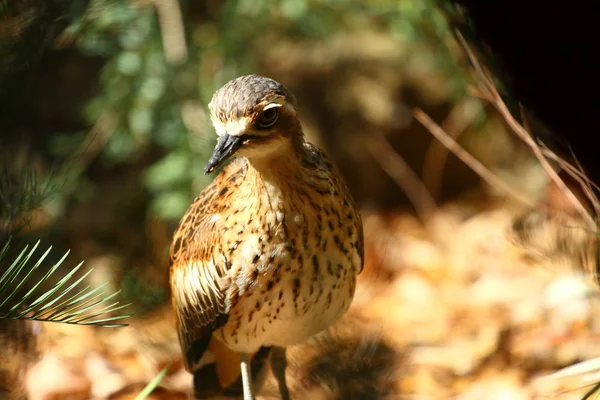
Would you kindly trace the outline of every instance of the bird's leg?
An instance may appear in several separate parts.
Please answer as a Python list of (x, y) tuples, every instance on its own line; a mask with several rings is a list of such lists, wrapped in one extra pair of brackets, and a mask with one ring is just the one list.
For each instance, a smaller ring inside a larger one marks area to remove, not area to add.
[(241, 365), (240, 363), (242, 381), (243, 393), (243, 400), (254, 400), (251, 387), (252, 380), (250, 359), (247, 353), (242, 353), (241, 356)]
[(285, 347), (273, 347), (271, 357), (271, 365), (274, 377), (277, 381), (282, 400), (289, 400), (290, 398), (289, 392), (286, 381), (286, 376), (285, 374), (287, 365), (286, 352)]

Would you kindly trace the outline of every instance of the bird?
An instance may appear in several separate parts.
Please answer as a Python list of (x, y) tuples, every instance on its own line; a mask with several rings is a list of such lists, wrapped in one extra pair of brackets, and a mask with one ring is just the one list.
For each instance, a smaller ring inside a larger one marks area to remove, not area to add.
[(285, 348), (303, 342), (332, 325), (346, 313), (354, 296), (357, 277), (363, 269), (364, 259), (362, 219), (344, 178), (325, 153), (305, 139), (298, 113), (297, 100), (291, 91), (273, 79), (253, 74), (239, 77), (228, 82), (215, 92), (208, 106), (211, 120), (217, 135), (217, 143), (203, 173), (218, 172), (212, 182), (204, 188), (188, 208), (175, 231), (170, 249), (170, 280), (172, 304), (175, 312), (179, 341), (186, 369), (194, 375), (194, 396), (202, 399), (202, 380), (208, 376), (203, 356), (209, 349), (222, 349), (217, 354), (229, 354), (229, 358), (237, 361), (243, 399), (254, 399), (255, 361), (260, 368), (268, 354), (282, 399), (289, 398), (285, 376)]

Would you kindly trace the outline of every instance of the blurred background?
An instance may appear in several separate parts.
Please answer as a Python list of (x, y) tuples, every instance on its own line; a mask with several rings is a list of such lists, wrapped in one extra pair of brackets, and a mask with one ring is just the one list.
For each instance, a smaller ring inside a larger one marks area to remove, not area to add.
[[(363, 333), (379, 344), (387, 336), (383, 373), (348, 394), (341, 383), (332, 386), (329, 398), (443, 398), (462, 393), (468, 398), (535, 398), (533, 377), (594, 355), (597, 345), (555, 354), (557, 343), (570, 343), (567, 332), (583, 330), (591, 342), (596, 337), (592, 327), (595, 302), (565, 313), (579, 317), (557, 322), (559, 332), (539, 331), (548, 324), (544, 292), (561, 285), (588, 293), (586, 286), (570, 276), (556, 283), (555, 267), (526, 268), (530, 258), (516, 262), (505, 235), (523, 208), (506, 199), (507, 194), (482, 182), (478, 175), (443, 146), (412, 115), (419, 108), (493, 172), (534, 204), (546, 195), (547, 175), (489, 102), (472, 95), (473, 69), (448, 20), (459, 16), (452, 4), (432, 0), (324, 1), (296, 0), (267, 1), (117, 0), (0, 0), (0, 150), (2, 174), (2, 221), (5, 232), (17, 233), (11, 248), (20, 252), (20, 244), (38, 241), (54, 247), (57, 258), (71, 249), (65, 272), (83, 260), (93, 272), (87, 279), (90, 285), (105, 284), (131, 307), (130, 327), (113, 329), (45, 324), (37, 334), (40, 354), (26, 378), (30, 398), (121, 398), (137, 391), (167, 364), (175, 365), (165, 387), (154, 395), (178, 399), (189, 384), (181, 370), (168, 290), (168, 248), (174, 228), (193, 198), (212, 180), (202, 170), (217, 140), (207, 115), (207, 104), (215, 90), (230, 79), (253, 72), (278, 80), (296, 94), (303, 126), (308, 139), (326, 151), (340, 167), (365, 218), (367, 264), (356, 312), (345, 322), (349, 328), (323, 347), (346, 346)], [(346, 357), (353, 370), (372, 370), (379, 357), (353, 353)], [(521, 298), (513, 292), (514, 281), (528, 289), (540, 296)], [(339, 382), (348, 370), (329, 377), (319, 368), (308, 374)], [(298, 361), (312, 354), (327, 360), (327, 356), (312, 348), (299, 350)], [(521, 335), (524, 326), (541, 336), (510, 338), (515, 326)], [(473, 364), (453, 365), (457, 353)], [(428, 347), (430, 352), (409, 353), (411, 346)], [(398, 322), (378, 324), (383, 315)], [(518, 104), (508, 98), (509, 108), (518, 112)], [(576, 246), (589, 246), (587, 235)], [(307, 363), (296, 362), (301, 375)], [(566, 269), (581, 270), (579, 263)]]
[[(172, 230), (192, 200), (212, 178), (201, 173), (217, 139), (205, 110), (214, 91), (227, 81), (242, 74), (259, 73), (285, 83), (298, 97), (303, 125), (309, 139), (327, 151), (342, 170), (360, 207), (368, 209), (413, 209), (413, 205), (386, 170), (395, 169), (393, 155), (396, 151), (419, 177), (424, 175), (437, 202), (448, 199), (478, 185), (478, 177), (450, 154), (447, 164), (436, 157), (435, 140), (412, 116), (412, 108), (423, 108), (434, 120), (442, 122), (455, 108), (455, 133), (468, 148), (479, 148), (489, 163), (498, 166), (514, 162), (514, 147), (501, 122), (493, 119), (480, 101), (466, 95), (465, 69), (460, 66), (460, 52), (441, 10), (432, 2), (384, 1), (370, 6), (344, 1), (331, 2), (287, 1), (275, 6), (268, 2), (149, 2), (97, 1), (16, 2), (5, 12), (6, 40), (16, 41), (24, 55), (8, 51), (2, 62), (16, 72), (3, 75), (1, 100), (3, 149), (17, 163), (39, 170), (39, 179), (51, 179), (55, 194), (44, 204), (29, 229), (33, 237), (48, 234), (53, 242), (89, 263), (97, 258), (119, 277), (114, 284), (141, 282), (162, 291), (166, 288), (166, 251)], [(40, 19), (53, 27), (38, 33)], [(40, 56), (32, 60), (29, 46), (45, 46), (32, 53)]]

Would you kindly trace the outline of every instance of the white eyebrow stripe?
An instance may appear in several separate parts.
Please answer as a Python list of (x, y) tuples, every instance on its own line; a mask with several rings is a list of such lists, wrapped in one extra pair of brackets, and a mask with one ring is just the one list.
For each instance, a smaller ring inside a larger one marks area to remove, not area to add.
[(276, 103), (271, 103), (262, 108), (263, 111), (273, 108), (278, 108), (282, 107), (282, 104)]
[[(226, 133), (232, 136), (238, 136), (242, 135), (246, 133), (250, 126), (252, 121), (247, 117), (241, 117), (240, 119), (232, 120), (228, 120), (225, 122), (222, 121), (217, 117), (213, 114), (211, 114), (211, 119), (216, 132), (218, 136), (220, 136)], [(283, 104), (274, 102), (267, 105), (261, 109), (264, 111), (273, 108), (291, 107), (291, 104)]]

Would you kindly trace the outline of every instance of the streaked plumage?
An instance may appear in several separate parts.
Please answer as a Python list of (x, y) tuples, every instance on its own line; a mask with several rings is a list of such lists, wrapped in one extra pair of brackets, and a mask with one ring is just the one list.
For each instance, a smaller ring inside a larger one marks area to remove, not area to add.
[(264, 347), (274, 346), (283, 347), (301, 342), (335, 322), (346, 312), (353, 298), (356, 276), (363, 266), (363, 237), (361, 220), (343, 178), (323, 153), (310, 143), (305, 142), (295, 108), (294, 96), (276, 81), (251, 74), (229, 82), (216, 93), (210, 105), (212, 119), (220, 140), (207, 168), (209, 172), (230, 156), (235, 157), (197, 197), (182, 219), (171, 246), (171, 279), (173, 303), (178, 319), (179, 337), (188, 371), (197, 371), (201, 357), (214, 337), (231, 350), (243, 354), (252, 354)]

